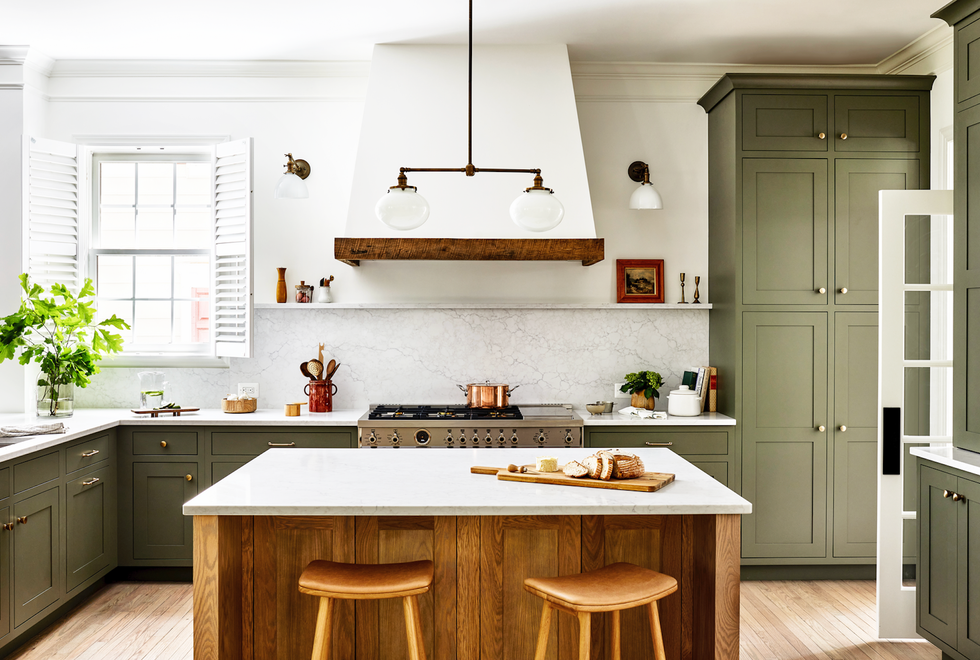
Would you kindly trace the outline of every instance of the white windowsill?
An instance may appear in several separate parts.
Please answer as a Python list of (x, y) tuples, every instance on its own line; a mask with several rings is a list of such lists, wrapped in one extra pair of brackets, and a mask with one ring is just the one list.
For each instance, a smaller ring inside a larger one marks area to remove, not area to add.
[(230, 359), (205, 355), (182, 354), (166, 355), (157, 355), (114, 355), (104, 358), (99, 364), (100, 368), (214, 368), (225, 369), (230, 368)]
[(634, 310), (708, 310), (712, 308), (711, 303), (687, 304), (666, 303), (662, 304), (638, 303), (511, 303), (491, 302), (483, 303), (461, 302), (435, 302), (431, 303), (411, 302), (402, 303), (394, 302), (386, 303), (254, 303), (254, 309), (304, 309), (309, 310), (338, 309), (600, 309), (609, 310), (613, 309)]

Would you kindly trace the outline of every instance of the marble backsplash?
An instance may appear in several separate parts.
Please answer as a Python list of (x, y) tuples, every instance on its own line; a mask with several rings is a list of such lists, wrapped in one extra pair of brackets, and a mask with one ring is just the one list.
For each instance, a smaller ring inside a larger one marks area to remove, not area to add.
[[(511, 398), (514, 403), (584, 403), (596, 400), (611, 400), (613, 385), (629, 372), (646, 369), (660, 371), (666, 382), (662, 396), (679, 385), (684, 369), (708, 363), (708, 312), (704, 310), (656, 310), (619, 307), (612, 309), (330, 309), (256, 309), (253, 359), (232, 359), (230, 369), (167, 368), (165, 372), (180, 405), (218, 409), (222, 397), (234, 392), (239, 382), (258, 382), (260, 408), (279, 408), (286, 402), (305, 401), (300, 363), (315, 356), (318, 342), (325, 343), (324, 360), (333, 358), (342, 364), (333, 380), (338, 386), (333, 407), (344, 410), (379, 403), (466, 403), (456, 384), (489, 381), (521, 386)], [(138, 369), (104, 368), (86, 389), (76, 392), (79, 407), (131, 407), (137, 405)]]

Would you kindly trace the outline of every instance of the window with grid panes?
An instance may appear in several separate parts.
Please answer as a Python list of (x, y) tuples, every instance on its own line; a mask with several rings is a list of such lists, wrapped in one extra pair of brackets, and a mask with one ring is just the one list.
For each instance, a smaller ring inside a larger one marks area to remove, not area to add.
[(93, 228), (90, 270), (95, 276), (100, 317), (115, 314), (129, 323), (132, 329), (124, 332), (125, 354), (204, 354), (210, 351), (210, 290), (211, 163), (208, 156), (201, 154), (155, 158), (147, 156), (96, 154), (93, 160)]

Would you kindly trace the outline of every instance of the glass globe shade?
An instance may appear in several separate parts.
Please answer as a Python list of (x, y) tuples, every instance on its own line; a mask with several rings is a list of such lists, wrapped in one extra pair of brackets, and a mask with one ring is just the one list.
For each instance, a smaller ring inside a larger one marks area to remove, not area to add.
[(392, 188), (376, 203), (375, 212), (379, 220), (396, 230), (406, 230), (413, 229), (423, 224), (429, 216), (429, 206), (426, 200), (413, 188), (397, 188)]
[(287, 172), (281, 177), (276, 186), (275, 191), (275, 198), (309, 198), (309, 192), (304, 180), (295, 174)]
[(630, 209), (644, 210), (647, 209), (662, 209), (663, 207), (661, 196), (651, 183), (643, 183), (632, 193), (629, 205)]
[(537, 232), (547, 231), (557, 226), (563, 218), (564, 208), (560, 201), (548, 190), (530, 190), (520, 194), (510, 206), (510, 215), (514, 223), (526, 230)]

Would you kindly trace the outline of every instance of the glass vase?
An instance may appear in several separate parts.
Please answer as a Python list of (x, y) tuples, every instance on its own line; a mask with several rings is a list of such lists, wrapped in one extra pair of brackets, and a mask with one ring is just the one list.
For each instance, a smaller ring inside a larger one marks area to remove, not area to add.
[(74, 408), (74, 383), (58, 384), (50, 384), (52, 379), (45, 374), (41, 374), (37, 383), (37, 408), (36, 413), (38, 417), (72, 417)]

